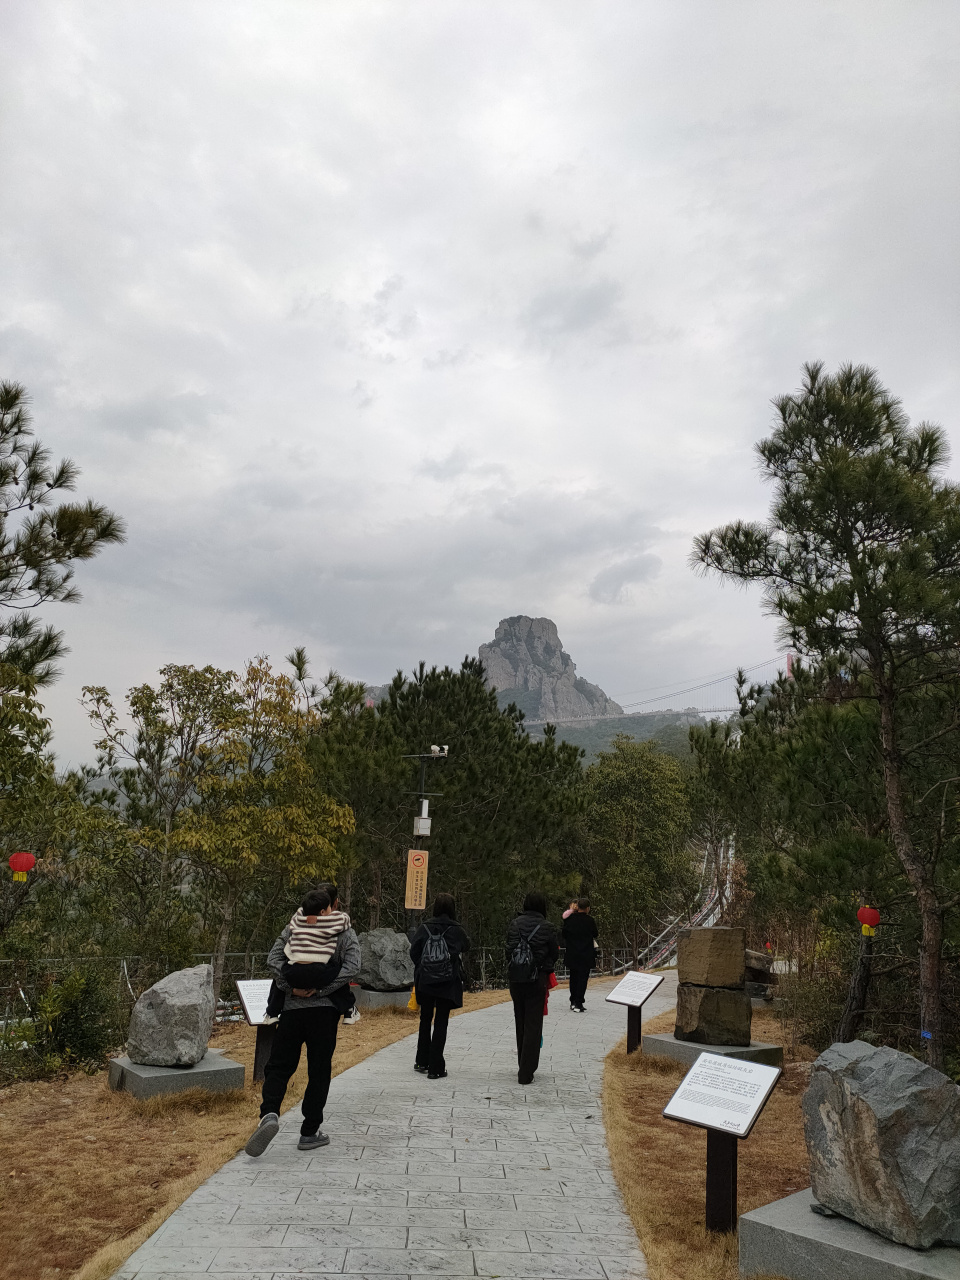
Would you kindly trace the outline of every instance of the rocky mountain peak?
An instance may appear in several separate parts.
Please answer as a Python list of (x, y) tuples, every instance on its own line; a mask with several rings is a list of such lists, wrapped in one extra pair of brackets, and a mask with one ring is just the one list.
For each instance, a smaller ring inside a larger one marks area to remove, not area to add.
[(557, 720), (622, 714), (622, 708), (608, 697), (602, 689), (577, 676), (575, 663), (562, 646), (556, 625), (551, 619), (520, 615), (501, 620), (491, 643), (480, 645), (479, 656), (484, 665), (488, 687), (496, 689), (501, 706), (515, 701), (530, 720)]

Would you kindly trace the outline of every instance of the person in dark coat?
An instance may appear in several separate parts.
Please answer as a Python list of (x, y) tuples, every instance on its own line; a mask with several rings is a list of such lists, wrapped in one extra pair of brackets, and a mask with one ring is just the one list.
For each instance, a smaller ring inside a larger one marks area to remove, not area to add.
[(563, 921), (562, 930), (566, 962), (569, 974), (570, 1009), (585, 1013), (585, 994), (590, 974), (595, 958), (595, 941), (599, 935), (596, 923), (590, 914), (590, 900), (584, 897), (577, 900), (577, 909)]
[(537, 971), (533, 980), (525, 982), (510, 981), (510, 992), (514, 1010), (518, 1057), (518, 1081), (522, 1086), (532, 1083), (539, 1061), (543, 1024), (545, 995), (560, 952), (556, 928), (546, 918), (546, 903), (543, 893), (531, 892), (524, 900), (522, 913), (510, 923), (506, 937), (506, 954), (508, 965), (521, 938), (527, 938)]
[[(420, 1026), (414, 1070), (433, 1080), (447, 1076), (444, 1054), (450, 1011), (463, 1006), (463, 980), (461, 958), (471, 947), (470, 938), (456, 921), (455, 902), (451, 894), (440, 893), (435, 900), (432, 917), (421, 924), (414, 935), (409, 952), (415, 968), (415, 992), (420, 1011)], [(443, 959), (443, 946), (437, 948), (433, 940), (445, 943), (449, 964)]]

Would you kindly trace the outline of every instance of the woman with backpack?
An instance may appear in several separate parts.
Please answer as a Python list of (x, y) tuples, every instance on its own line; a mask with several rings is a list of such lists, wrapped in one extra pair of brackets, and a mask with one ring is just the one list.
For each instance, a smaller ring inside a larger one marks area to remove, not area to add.
[(507, 930), (506, 945), (509, 984), (515, 1019), (518, 1057), (518, 1081), (522, 1086), (532, 1083), (539, 1061), (544, 1012), (545, 996), (560, 951), (556, 929), (546, 918), (546, 901), (542, 893), (532, 892), (527, 894), (523, 904), (523, 912), (512, 921)]
[(463, 1006), (463, 985), (461, 958), (471, 947), (470, 939), (456, 920), (455, 902), (451, 894), (440, 893), (435, 900), (432, 917), (421, 924), (412, 941), (410, 955), (415, 967), (415, 992), (420, 1011), (420, 1028), (414, 1069), (432, 1080), (447, 1076), (444, 1054), (450, 1011)]

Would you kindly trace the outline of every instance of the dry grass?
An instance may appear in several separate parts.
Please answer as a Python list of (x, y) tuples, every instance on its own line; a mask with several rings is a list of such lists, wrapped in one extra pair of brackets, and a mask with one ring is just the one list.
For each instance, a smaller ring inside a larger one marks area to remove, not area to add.
[[(255, 1031), (244, 1024), (227, 1024), (215, 1030), (211, 1043), (247, 1067), (247, 1088), (225, 1095), (196, 1090), (143, 1102), (108, 1090), (105, 1071), (93, 1076), (79, 1074), (55, 1081), (16, 1084), (0, 1092), (0, 1150), (4, 1153), (0, 1181), (0, 1280), (104, 1280), (208, 1177), (241, 1149), (255, 1124), (259, 1106), (259, 1087), (252, 1084)], [(391, 1009), (365, 1012), (357, 1026), (341, 1026), (333, 1067), (334, 1076), (417, 1029), (417, 1015)], [(464, 1013), (509, 999), (507, 992), (495, 991), (466, 995)], [(298, 1104), (306, 1083), (305, 1060), (287, 1092), (286, 1107)]]
[[(603, 1109), (613, 1168), (648, 1261), (651, 1280), (738, 1280), (736, 1236), (707, 1233), (704, 1224), (706, 1131), (663, 1119), (661, 1112), (688, 1068), (667, 1059), (638, 1054), (625, 1055), (625, 1040), (607, 1056), (604, 1076)], [(739, 1212), (746, 1212), (810, 1185), (799, 1102), (808, 1080), (807, 1061), (787, 1062), (784, 1073), (750, 1137), (739, 1145)], [(754, 1013), (753, 1038), (778, 1043), (782, 1037), (780, 1023), (769, 1015)], [(645, 1024), (644, 1031), (672, 1031), (674, 1018), (672, 1011)], [(815, 1055), (801, 1051), (808, 1060)]]

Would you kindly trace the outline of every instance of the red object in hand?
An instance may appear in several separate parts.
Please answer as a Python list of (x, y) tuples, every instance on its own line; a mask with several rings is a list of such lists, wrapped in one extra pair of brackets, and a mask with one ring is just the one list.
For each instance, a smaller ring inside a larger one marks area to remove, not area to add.
[(15, 881), (27, 881), (27, 872), (31, 870), (37, 861), (32, 853), (21, 851), (10, 856), (8, 862)]
[(858, 921), (863, 925), (874, 929), (880, 923), (880, 914), (878, 910), (868, 906), (861, 907), (857, 914)]

